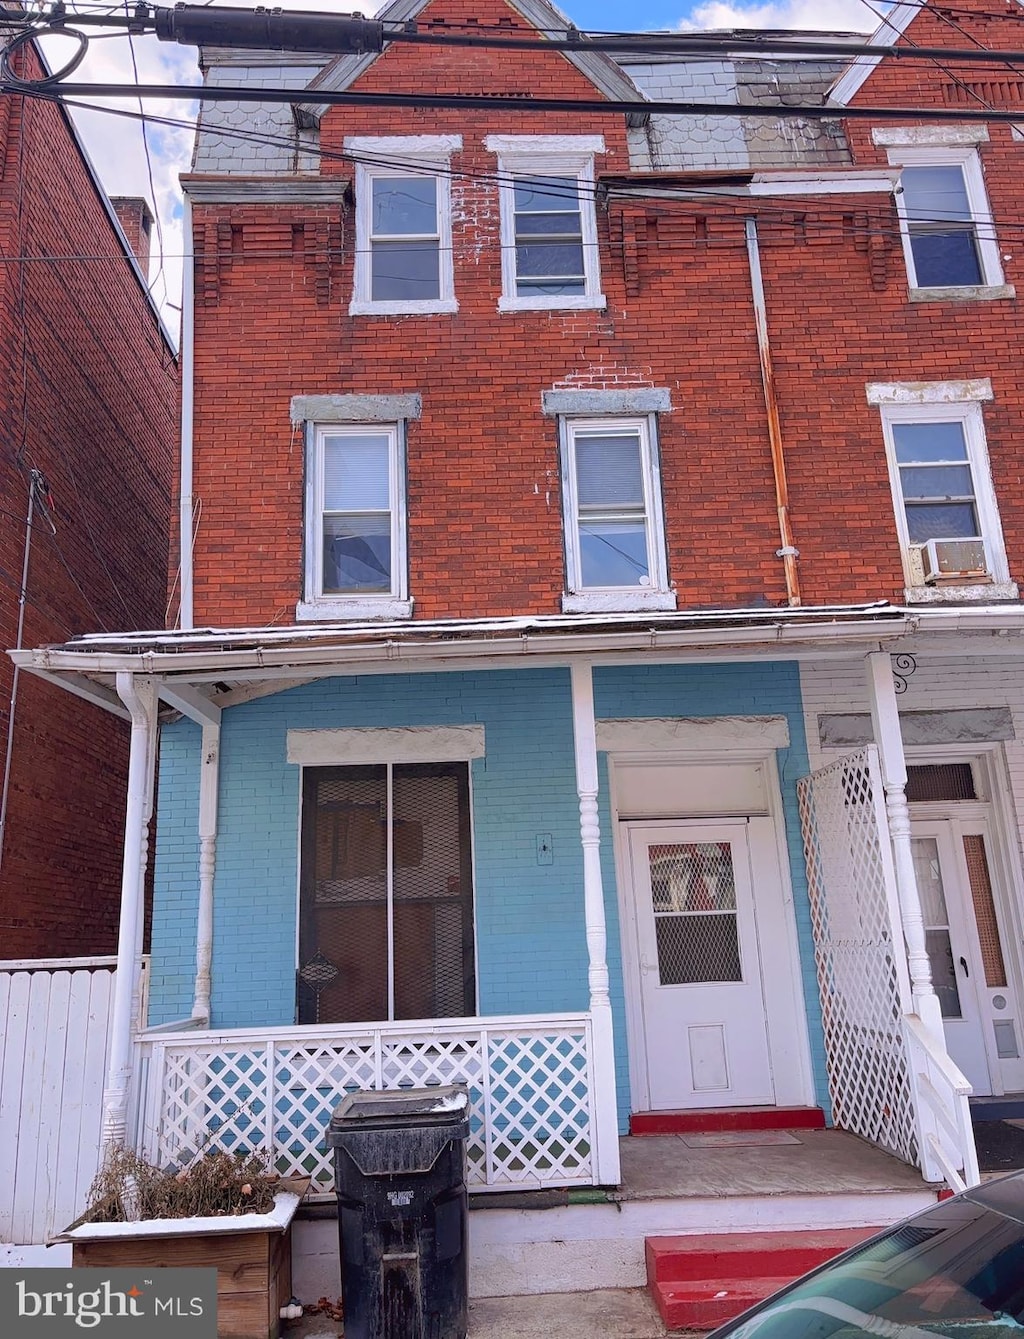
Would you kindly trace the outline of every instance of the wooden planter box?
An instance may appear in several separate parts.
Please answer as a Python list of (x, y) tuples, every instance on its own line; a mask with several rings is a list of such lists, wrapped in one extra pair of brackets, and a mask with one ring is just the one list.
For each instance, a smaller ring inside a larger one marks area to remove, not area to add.
[(61, 1235), (73, 1243), (73, 1267), (217, 1267), (218, 1339), (278, 1339), (280, 1328), (279, 1312), (292, 1296), (290, 1223), (302, 1195), (284, 1191), (275, 1197), (275, 1209), (267, 1214), (250, 1214), (234, 1217), (152, 1220), (128, 1223), (81, 1224)]

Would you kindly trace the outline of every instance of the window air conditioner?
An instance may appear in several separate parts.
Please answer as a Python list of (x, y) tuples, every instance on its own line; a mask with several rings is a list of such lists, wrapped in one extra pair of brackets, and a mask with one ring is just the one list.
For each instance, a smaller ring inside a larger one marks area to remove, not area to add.
[(930, 539), (920, 550), (926, 582), (931, 583), (953, 579), (975, 580), (989, 575), (984, 543), (981, 539), (946, 540)]

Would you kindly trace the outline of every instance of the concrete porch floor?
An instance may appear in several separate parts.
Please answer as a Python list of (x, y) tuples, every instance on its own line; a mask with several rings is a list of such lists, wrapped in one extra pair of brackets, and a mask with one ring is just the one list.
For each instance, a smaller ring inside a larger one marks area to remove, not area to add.
[(839, 1130), (800, 1130), (712, 1135), (659, 1135), (626, 1137), (620, 1140), (622, 1184), (610, 1197), (621, 1201), (709, 1197), (862, 1194), (928, 1190), (917, 1170), (851, 1134)]

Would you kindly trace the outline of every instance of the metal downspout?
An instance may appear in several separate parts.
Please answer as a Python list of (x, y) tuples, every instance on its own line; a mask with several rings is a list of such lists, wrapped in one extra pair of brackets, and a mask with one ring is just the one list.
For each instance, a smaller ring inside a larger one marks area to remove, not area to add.
[(191, 200), (186, 190), (183, 203), (183, 238), (184, 246), (181, 345), (180, 356), (182, 383), (180, 484), (179, 515), (179, 628), (190, 631), (194, 625), (193, 592), (193, 531), (194, 527), (193, 468), (195, 279), (195, 249)]
[(756, 219), (748, 218), (745, 223), (746, 241), (763, 388), (772, 459), (781, 546), (775, 554), (783, 559), (788, 605), (797, 606), (802, 604), (797, 563), (799, 552), (794, 543), (789, 513), (788, 488), (782, 434), (767, 322), (766, 304), (758, 241)]

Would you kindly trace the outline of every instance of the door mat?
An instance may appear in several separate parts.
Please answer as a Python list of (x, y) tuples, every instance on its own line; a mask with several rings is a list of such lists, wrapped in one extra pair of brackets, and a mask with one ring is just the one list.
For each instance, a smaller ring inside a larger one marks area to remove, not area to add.
[(980, 1170), (984, 1172), (1001, 1172), (1024, 1168), (1024, 1130), (1017, 1122), (1001, 1121), (979, 1121), (974, 1126), (974, 1130)]
[[(778, 1145), (799, 1145), (801, 1140), (788, 1132), (776, 1130), (757, 1130), (753, 1131), (721, 1131), (702, 1133), (690, 1133), (678, 1136), (687, 1147), (698, 1149), (740, 1146), (755, 1147)], [(1024, 1137), (1024, 1129), (1019, 1132)]]

